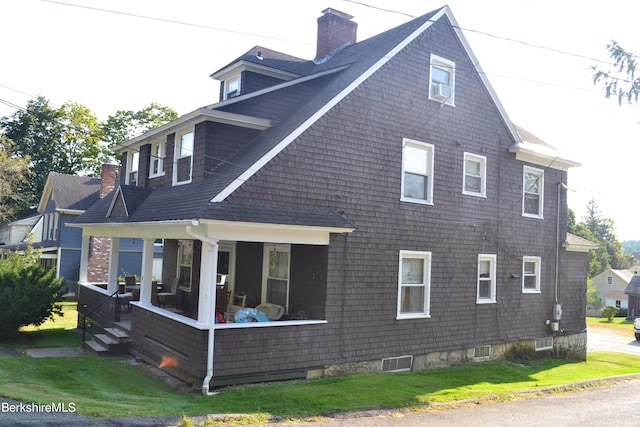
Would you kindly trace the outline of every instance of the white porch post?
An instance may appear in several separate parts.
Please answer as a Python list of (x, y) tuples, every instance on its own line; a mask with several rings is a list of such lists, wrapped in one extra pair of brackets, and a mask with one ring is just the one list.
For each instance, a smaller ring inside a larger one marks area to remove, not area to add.
[(118, 267), (119, 249), (119, 245), (120, 239), (116, 237), (112, 237), (110, 240), (109, 267), (108, 276), (107, 292), (112, 293), (118, 290)]
[(80, 266), (79, 273), (79, 277), (78, 279), (80, 283), (86, 283), (88, 279), (88, 262), (89, 256), (90, 240), (91, 236), (86, 235), (82, 235), (81, 251)]
[(154, 250), (154, 245), (155, 239), (151, 238), (145, 238), (143, 241), (142, 266), (142, 279), (140, 293), (140, 303), (144, 305), (151, 305), (152, 285)]
[(203, 241), (201, 258), (200, 281), (200, 286), (198, 308), (198, 318), (197, 320), (199, 324), (209, 324), (211, 320), (215, 318), (216, 281), (218, 254), (218, 247), (217, 240), (213, 239), (207, 239), (207, 242)]

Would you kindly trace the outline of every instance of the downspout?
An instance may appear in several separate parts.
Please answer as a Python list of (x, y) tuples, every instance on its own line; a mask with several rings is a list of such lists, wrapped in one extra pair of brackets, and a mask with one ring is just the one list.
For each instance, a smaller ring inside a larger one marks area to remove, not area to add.
[(558, 293), (559, 271), (559, 263), (560, 241), (560, 207), (561, 193), (561, 189), (568, 189), (568, 186), (562, 182), (558, 182), (557, 201), (557, 210), (556, 233), (556, 251), (555, 274), (555, 303), (558, 304)]
[[(214, 327), (215, 323), (215, 318), (216, 290), (214, 285), (212, 296), (211, 308), (209, 318), (208, 340), (207, 363), (207, 373), (203, 381), (201, 388), (202, 394), (208, 396), (217, 395), (219, 392), (210, 392), (208, 387), (213, 376), (213, 364), (215, 331)], [(186, 231), (190, 236), (207, 244), (214, 248), (219, 244), (216, 241), (193, 231), (192, 226), (187, 226)]]

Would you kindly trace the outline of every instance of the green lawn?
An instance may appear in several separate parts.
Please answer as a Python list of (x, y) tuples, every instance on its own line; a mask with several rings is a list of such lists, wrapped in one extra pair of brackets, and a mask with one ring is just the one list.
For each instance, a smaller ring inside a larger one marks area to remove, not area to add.
[[(640, 372), (640, 357), (625, 353), (590, 353), (587, 362), (573, 362), (561, 360), (536, 360), (521, 364), (503, 361), (482, 362), (408, 373), (388, 373), (357, 375), (346, 377), (240, 386), (221, 389), (218, 395), (210, 397), (173, 390), (159, 377), (150, 373), (149, 367), (126, 358), (87, 356), (72, 358), (46, 358), (12, 357), (0, 356), (0, 395), (29, 402), (74, 402), (81, 414), (105, 417), (157, 415), (244, 414), (248, 414), (243, 423), (260, 423), (271, 415), (286, 417), (314, 417), (330, 412), (351, 411), (381, 408), (402, 408), (412, 410), (422, 410), (429, 405), (468, 399), (511, 399), (517, 392), (528, 391), (536, 392), (546, 387)], [(615, 322), (611, 327), (629, 327)], [(49, 333), (41, 328), (41, 339)], [(35, 338), (29, 344), (38, 344)]]

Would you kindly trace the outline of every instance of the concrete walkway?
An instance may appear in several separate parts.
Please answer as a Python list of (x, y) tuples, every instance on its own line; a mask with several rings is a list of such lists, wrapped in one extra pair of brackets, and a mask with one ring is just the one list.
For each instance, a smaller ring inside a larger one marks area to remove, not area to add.
[(34, 358), (55, 357), (75, 357), (89, 354), (87, 351), (79, 347), (58, 347), (56, 348), (42, 348), (26, 349), (25, 351), (27, 355)]

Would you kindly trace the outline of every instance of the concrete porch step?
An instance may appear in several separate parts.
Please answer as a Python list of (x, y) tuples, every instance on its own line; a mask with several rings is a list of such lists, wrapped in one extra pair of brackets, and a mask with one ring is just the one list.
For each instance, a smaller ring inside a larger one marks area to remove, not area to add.
[(109, 355), (109, 351), (107, 347), (104, 346), (95, 340), (91, 340), (86, 342), (85, 341), (84, 347), (91, 353), (95, 355), (102, 356)]
[(120, 342), (124, 342), (129, 341), (129, 336), (128, 331), (126, 331), (119, 327), (116, 327), (112, 328), (105, 328), (104, 330), (106, 335), (108, 335), (113, 338), (119, 341)]
[(116, 355), (122, 355), (127, 353), (129, 346), (128, 335), (126, 339), (119, 339), (114, 337), (107, 334), (95, 334), (94, 337), (94, 341), (98, 342), (102, 346), (107, 348), (109, 354)]

